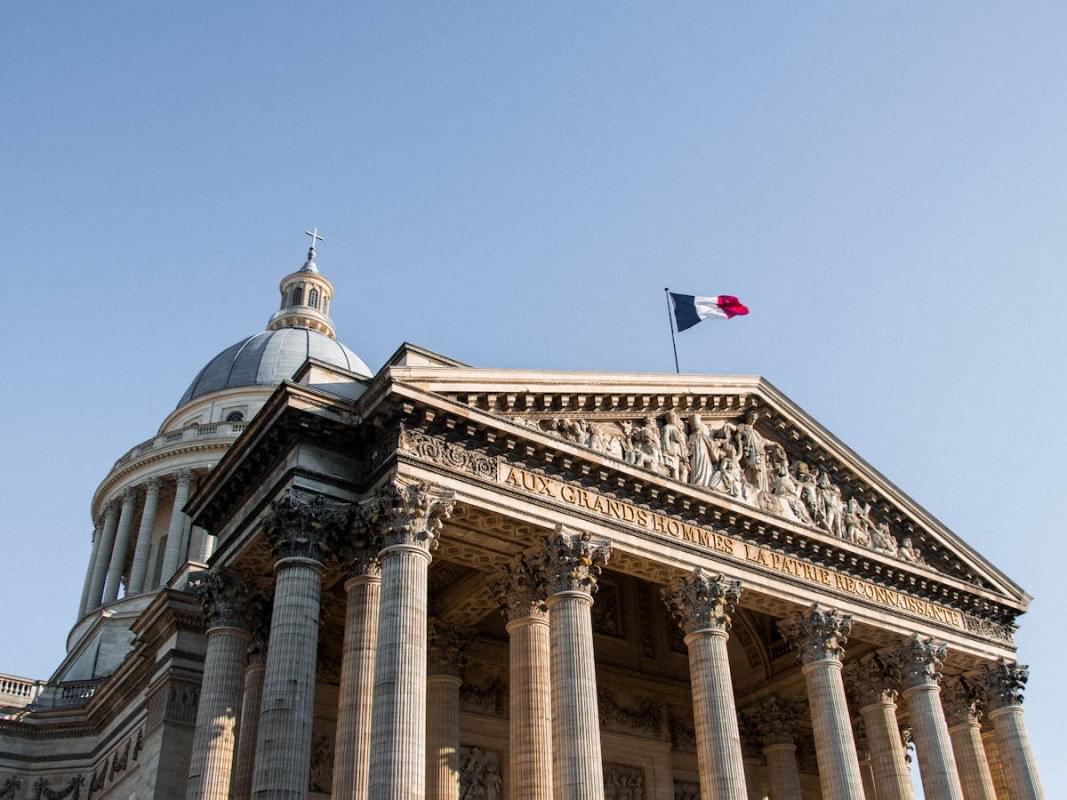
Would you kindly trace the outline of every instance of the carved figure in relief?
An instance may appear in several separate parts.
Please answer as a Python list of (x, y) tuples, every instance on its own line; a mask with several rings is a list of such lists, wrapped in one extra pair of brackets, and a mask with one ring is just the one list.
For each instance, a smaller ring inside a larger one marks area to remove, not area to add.
[(662, 443), (663, 461), (671, 478), (684, 482), (688, 482), (690, 469), (690, 456), (684, 429), (684, 424), (676, 412), (672, 410), (668, 413), (666, 423), (662, 430)]
[(555, 420), (555, 424), (558, 432), (563, 439), (573, 442), (582, 446), (588, 446), (590, 437), (589, 426), (586, 421), (579, 419), (572, 419), (563, 418)]
[(897, 555), (903, 560), (907, 562), (921, 565), (926, 563), (925, 559), (914, 545), (911, 538), (906, 536), (902, 540)]
[(815, 476), (811, 471), (809, 466), (805, 461), (799, 460), (794, 463), (794, 478), (798, 488), (798, 495), (800, 500), (807, 512), (808, 520), (816, 522), (823, 517)]
[(746, 414), (744, 423), (738, 428), (738, 444), (740, 455), (740, 461), (746, 481), (758, 491), (765, 491), (768, 487), (768, 475), (764, 437), (754, 428), (759, 416), (759, 412), (751, 411)]
[(480, 748), (472, 746), (461, 748), (460, 791), (460, 800), (502, 800), (502, 782), (499, 765), (494, 757)]
[(870, 546), (870, 521), (869, 516), (870, 504), (861, 505), (856, 496), (851, 496), (846, 504), (845, 519), (846, 531), (848, 540), (858, 545), (865, 546)]
[(594, 450), (618, 459), (624, 460), (623, 436), (613, 424), (593, 423), (590, 425), (589, 446)]
[(895, 556), (899, 556), (899, 549), (895, 538), (891, 532), (888, 523), (882, 522), (873, 527), (871, 531), (871, 546), (875, 551), (886, 554)]
[(840, 537), (844, 536), (843, 511), (843, 503), (840, 489), (830, 481), (829, 474), (820, 469), (817, 480), (817, 488), (821, 513), (820, 524), (834, 536)]
[(710, 429), (705, 424), (699, 414), (694, 414), (690, 419), (690, 426), (691, 432), (689, 438), (690, 466), (690, 483), (698, 486), (709, 487), (716, 466), (715, 450)]
[(630, 432), (630, 437), (632, 452), (632, 463), (636, 466), (658, 473), (662, 472), (663, 465), (660, 433), (657, 421), (655, 416), (650, 415), (644, 419), (644, 425), (634, 426)]
[(727, 440), (722, 446), (721, 455), (708, 487), (737, 498), (745, 498), (747, 494), (743, 478), (738, 454), (733, 442)]

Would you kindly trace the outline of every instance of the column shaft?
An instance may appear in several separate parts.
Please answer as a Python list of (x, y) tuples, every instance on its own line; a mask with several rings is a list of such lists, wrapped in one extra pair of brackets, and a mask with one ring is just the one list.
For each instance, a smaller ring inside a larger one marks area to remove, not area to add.
[(335, 800), (366, 800), (369, 786), (368, 773), (371, 748), (371, 724), (381, 582), (379, 576), (351, 577), (346, 583), (347, 601), (336, 733), (332, 795)]
[(317, 650), (318, 643), (322, 564), (312, 558), (282, 558), (276, 565), (276, 584), (269, 639), (254, 771), (253, 797), (275, 799), (306, 798), (310, 765)]
[(553, 775), (554, 797), (558, 800), (603, 800), (604, 791), (591, 616), (592, 598), (584, 592), (562, 592), (549, 597), (551, 678), (552, 682), (553, 740), (555, 757)]
[(117, 599), (121, 583), (133, 520), (136, 510), (136, 493), (132, 488), (125, 491), (124, 495), (104, 590), (103, 599), (104, 605)]
[(989, 765), (982, 742), (980, 727), (978, 721), (967, 721), (949, 728), (949, 734), (965, 800), (997, 800)]
[(907, 703), (924, 792), (926, 796), (943, 800), (964, 800), (946, 722), (940, 699), (940, 690), (936, 682), (928, 682), (905, 689), (904, 696)]
[(128, 590), (128, 594), (139, 594), (145, 590), (145, 578), (148, 566), (149, 554), (151, 550), (151, 537), (155, 525), (160, 486), (158, 479), (152, 479), (147, 483), (144, 507), (142, 513), (133, 559)]
[(461, 679), (451, 675), (434, 675), (427, 678), (427, 800), (459, 800), (460, 788), (459, 738), (460, 734), (460, 694)]
[(509, 643), (509, 753), (511, 794), (529, 800), (552, 800), (552, 732), (550, 656), (550, 630), (548, 621), (543, 615), (517, 618), (508, 623)]
[(250, 800), (252, 787), (255, 754), (262, 699), (265, 668), (265, 661), (261, 654), (249, 659), (245, 672), (244, 681), (244, 691), (242, 701), (232, 784), (232, 800)]
[(989, 765), (997, 800), (1011, 800), (1003, 767), (996, 741), (995, 733), (991, 729), (982, 732), (982, 741)]
[(761, 762), (759, 758), (745, 757), (743, 763), (744, 774), (746, 789), (746, 794), (747, 800), (765, 800), (765, 796), (762, 790), (761, 781)]
[(686, 636), (689, 653), (690, 674), (696, 741), (702, 796), (732, 800), (746, 800), (746, 794), (741, 744), (727, 653), (727, 635), (725, 630), (697, 631)]
[(207, 634), (207, 649), (195, 727), (186, 796), (187, 800), (229, 800), (230, 789), (246, 652), (249, 638), (247, 632), (237, 628), (223, 627), (210, 629)]
[(92, 535), (90, 556), (84, 581), (82, 593), (79, 606), (78, 621), (88, 612), (89, 598), (94, 571), (94, 567), (99, 554), (100, 542), (102, 535), (102, 525), (97, 522)]
[(765, 746), (764, 751), (767, 761), (767, 765), (771, 800), (802, 800), (802, 790), (798, 763), (796, 757), (796, 748), (794, 744), (781, 743)]
[(841, 663), (835, 657), (811, 661), (802, 668), (806, 682), (814, 734), (818, 767), (823, 800), (864, 800), (863, 788), (841, 672)]
[(865, 796), (869, 800), (875, 800), (878, 798), (872, 760), (868, 757), (860, 760), (859, 765)]
[(426, 740), (427, 580), (429, 553), (419, 546), (402, 544), (385, 548), (381, 554), (381, 593), (379, 613), (377, 662), (375, 666), (371, 760), (369, 774), (370, 788), (369, 795), (372, 800), (422, 800), (425, 795)]
[(110, 560), (118, 519), (118, 509), (113, 501), (107, 507), (101, 538), (96, 554), (93, 570), (93, 577), (87, 601), (87, 611), (95, 609), (101, 605), (102, 595), (107, 571)]
[(191, 476), (187, 470), (178, 474), (177, 479), (174, 501), (168, 529), (168, 537), (160, 577), (160, 586), (166, 585), (174, 575), (179, 566), (183, 533), (185, 522), (185, 515), (183, 510), (188, 498)]
[(874, 779), (878, 792), (878, 800), (914, 800), (910, 774), (907, 764), (898, 728), (895, 703), (883, 700), (860, 708), (864, 722)]
[(989, 711), (989, 717), (993, 724), (996, 742), (1005, 778), (1012, 800), (1044, 800), (1044, 793), (1038, 775), (1035, 759), (1024, 724), (1022, 705), (1009, 705)]

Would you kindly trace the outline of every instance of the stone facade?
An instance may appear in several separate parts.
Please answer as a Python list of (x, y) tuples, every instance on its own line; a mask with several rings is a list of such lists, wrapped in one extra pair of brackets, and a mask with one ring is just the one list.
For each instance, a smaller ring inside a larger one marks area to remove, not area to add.
[[(158, 438), (122, 458), (94, 499), (94, 533), (69, 657), (51, 682), (0, 681), (0, 798), (402, 798), (406, 800), (670, 800), (674, 798), (911, 798), (909, 756), (899, 731), (909, 730), (927, 797), (974, 798), (1043, 796), (1022, 713), (1027, 669), (1017, 664), (1012, 633), (1029, 600), (1023, 592), (761, 380), (476, 370), (406, 345), (372, 378), (311, 360), (277, 391), (247, 389), (256, 419), (169, 427), (209, 409), (203, 396), (176, 410)], [(284, 306), (327, 281), (288, 275), (276, 327), (323, 316), (316, 330), (333, 335), (324, 312)], [(245, 390), (225, 388), (217, 399), (224, 405)], [(216, 425), (192, 450), (198, 426)]]

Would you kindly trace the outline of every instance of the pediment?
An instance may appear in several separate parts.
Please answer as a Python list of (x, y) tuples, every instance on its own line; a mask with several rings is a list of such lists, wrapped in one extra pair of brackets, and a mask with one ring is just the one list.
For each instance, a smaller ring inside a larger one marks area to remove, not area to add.
[(553, 373), (470, 369), (393, 369), (396, 380), (543, 437), (548, 437), (674, 485), (682, 484), (693, 491), (844, 542), (920, 573), (931, 571), (1000, 597), (1022, 610), (1030, 599), (1018, 586), (770, 384), (757, 377), (626, 375), (598, 373)]

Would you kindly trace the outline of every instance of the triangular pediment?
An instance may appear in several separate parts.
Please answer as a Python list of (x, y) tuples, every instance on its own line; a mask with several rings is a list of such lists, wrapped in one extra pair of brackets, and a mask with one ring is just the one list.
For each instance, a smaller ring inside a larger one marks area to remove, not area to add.
[(722, 501), (847, 544), (919, 574), (931, 571), (1005, 600), (1022, 610), (1030, 600), (1022, 589), (765, 380), (757, 377), (544, 372), (441, 367), (393, 367), (389, 371), (393, 380), (458, 405), (477, 410), (539, 438), (545, 437), (641, 472), (676, 487), (681, 484), (701, 496), (719, 497)]

